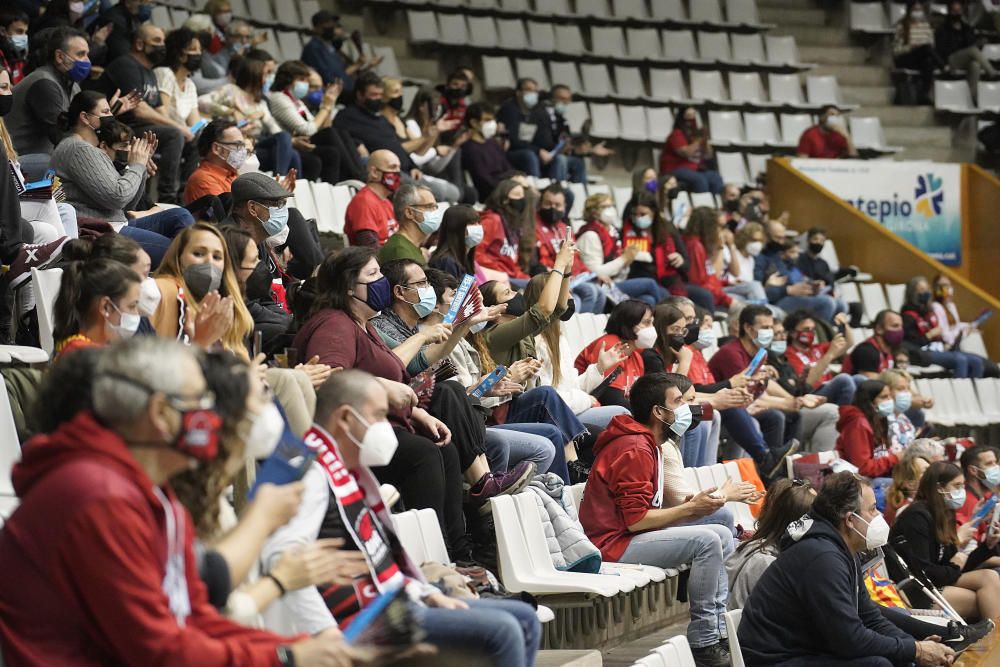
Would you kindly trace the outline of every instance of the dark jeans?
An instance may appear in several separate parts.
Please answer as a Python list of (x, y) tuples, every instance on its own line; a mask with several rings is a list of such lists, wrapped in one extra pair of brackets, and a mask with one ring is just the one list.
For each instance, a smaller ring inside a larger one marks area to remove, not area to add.
[(937, 351), (923, 350), (922, 352), (932, 364), (941, 366), (951, 371), (955, 378), (982, 378), (984, 371), (983, 357), (959, 351)]
[(302, 172), (302, 164), (298, 153), (293, 149), (290, 135), (286, 132), (280, 132), (259, 139), (256, 144), (256, 151), (260, 164), (260, 171), (273, 172), (280, 175), (286, 175), (291, 168), (295, 168), (298, 172)]
[(711, 170), (699, 170), (697, 171), (685, 168), (679, 168), (674, 170), (672, 175), (676, 177), (682, 188), (695, 193), (699, 193), (710, 192), (714, 194), (721, 194), (724, 184), (723, 180), (719, 172)]
[(443, 664), (494, 665), (506, 667), (530, 667), (534, 664), (541, 637), (541, 627), (533, 608), (524, 602), (511, 599), (475, 599), (466, 601), (470, 609), (462, 610), (451, 610), (421, 606), (414, 609), (415, 617), (427, 634), (426, 641), (442, 648), (446, 656), (455, 653), (463, 654), (465, 659), (447, 660)]
[(471, 560), (471, 552), (466, 535), (464, 515), (462, 508), (462, 475), (457, 451), (454, 446), (439, 447), (428, 439), (401, 428), (393, 428), (399, 443), (392, 460), (388, 465), (372, 469), (380, 482), (392, 484), (399, 490), (401, 498), (407, 509), (433, 508), (438, 517), (452, 560)]
[(153, 132), (156, 136), (158, 141), (157, 154), (155, 161), (158, 169), (158, 201), (164, 203), (180, 203), (179, 196), (182, 155), (185, 147), (184, 135), (179, 130), (171, 126), (154, 125), (147, 123), (139, 123), (130, 125), (137, 136), (147, 131)]
[(707, 289), (698, 285), (688, 283), (686, 286), (687, 295), (695, 304), (711, 313), (715, 313), (715, 300), (713, 294)]
[(351, 179), (365, 181), (364, 173), (356, 147), (345, 132), (329, 127), (314, 134), (309, 140), (316, 147), (311, 151), (296, 150), (302, 162), (302, 177), (312, 181), (320, 180), (332, 184)]
[(562, 432), (558, 427), (547, 423), (508, 423), (491, 428), (531, 434), (547, 438), (553, 444), (555, 453), (552, 461), (546, 470), (538, 469), (537, 473), (551, 472), (559, 476), (566, 484), (570, 484), (568, 467), (566, 462), (564, 449), (567, 442), (563, 437)]
[(920, 71), (925, 89), (929, 89), (936, 69), (941, 69), (945, 68), (945, 63), (932, 44), (926, 44), (913, 49), (907, 52), (895, 56), (894, 61), (897, 68), (906, 69), (911, 69)]
[(842, 406), (851, 404), (856, 390), (856, 386), (852, 377), (843, 373), (836, 376), (811, 393), (825, 397), (831, 403)]
[(170, 209), (129, 221), (128, 225), (121, 229), (120, 233), (138, 242), (150, 256), (152, 269), (155, 269), (161, 262), (172, 239), (186, 227), (194, 224), (194, 219), (189, 211), (184, 208)]
[(301, 280), (305, 280), (312, 276), (316, 268), (322, 263), (324, 256), (315, 224), (305, 219), (301, 212), (295, 208), (289, 208), (288, 225), (289, 234), (286, 244), (292, 253), (292, 257), (287, 266), (288, 273)]
[(744, 408), (731, 408), (720, 411), (723, 425), (732, 438), (758, 463), (764, 460), (769, 450), (779, 450), (791, 437), (797, 437), (800, 421), (798, 414), (786, 413), (773, 409), (763, 411), (752, 417)]
[[(586, 432), (586, 428), (552, 386), (541, 386), (513, 398), (511, 402), (506, 421), (514, 423), (547, 423), (556, 426), (561, 432), (564, 445)], [(557, 451), (562, 447), (557, 447)]]

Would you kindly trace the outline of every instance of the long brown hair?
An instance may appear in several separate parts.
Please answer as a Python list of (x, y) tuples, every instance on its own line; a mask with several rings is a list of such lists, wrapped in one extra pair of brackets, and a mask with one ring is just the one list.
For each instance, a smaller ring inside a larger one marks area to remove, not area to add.
[(957, 523), (955, 511), (947, 507), (944, 500), (944, 496), (941, 492), (942, 488), (956, 478), (963, 474), (959, 467), (949, 462), (935, 462), (930, 465), (924, 473), (914, 499), (924, 502), (930, 512), (935, 529), (935, 536), (938, 542), (944, 544), (950, 544), (958, 546)]
[[(557, 385), (561, 376), (561, 357), (560, 350), (561, 320), (554, 317), (542, 331), (540, 335), (548, 347), (552, 372), (552, 382), (553, 386)], [(548, 279), (548, 273), (543, 273), (535, 276), (530, 280), (524, 290), (524, 295), (527, 306), (530, 307), (537, 303)]]
[(809, 482), (795, 481), (783, 479), (774, 483), (769, 489), (758, 518), (754, 539), (740, 545), (737, 550), (741, 551), (749, 545), (753, 545), (754, 549), (773, 548), (777, 547), (789, 525), (807, 513), (812, 506), (816, 494)]
[(719, 213), (717, 209), (705, 206), (694, 209), (688, 221), (685, 231), (687, 235), (695, 237), (701, 240), (708, 256), (720, 248), (720, 234), (718, 222)]
[(892, 483), (886, 494), (887, 505), (897, 511), (915, 492), (909, 487), (920, 481), (922, 473), (918, 461), (928, 462), (924, 457), (912, 457), (900, 461), (892, 470)]
[(654, 328), (657, 334), (656, 349), (660, 354), (663, 359), (665, 368), (669, 369), (677, 360), (676, 354), (668, 345), (666, 331), (668, 327), (680, 320), (684, 320), (686, 316), (677, 308), (669, 304), (659, 304), (654, 310)]
[(234, 264), (226, 241), (218, 227), (204, 222), (197, 222), (183, 230), (173, 239), (154, 275), (158, 278), (171, 278), (184, 288), (184, 296), (189, 318), (194, 318), (198, 310), (198, 304), (193, 298), (185, 283), (181, 263), (181, 256), (194, 234), (200, 232), (205, 232), (214, 236), (219, 242), (223, 251), (224, 265), (222, 279), (219, 291), (221, 296), (232, 296), (234, 303), (234, 320), (228, 331), (223, 334), (221, 341), (224, 348), (236, 354), (245, 360), (249, 360), (249, 355), (246, 345), (246, 339), (253, 330), (253, 320), (245, 304)]

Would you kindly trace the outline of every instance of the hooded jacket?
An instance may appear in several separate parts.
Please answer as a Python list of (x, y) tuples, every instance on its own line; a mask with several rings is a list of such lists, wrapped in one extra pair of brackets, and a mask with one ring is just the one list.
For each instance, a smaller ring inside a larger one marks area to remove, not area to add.
[(627, 527), (641, 520), (654, 505), (654, 496), (662, 479), (657, 447), (652, 434), (646, 427), (629, 416), (620, 415), (613, 418), (594, 444), (593, 451), (595, 459), (580, 508), (579, 518), (589, 539), (599, 548), (604, 559), (608, 561), (618, 561), (630, 543), (633, 534)]
[(856, 405), (840, 406), (840, 416), (837, 424), (838, 436), (836, 447), (842, 458), (857, 466), (861, 475), (868, 477), (889, 477), (898, 460), (897, 456), (886, 449), (886, 444), (876, 442), (874, 430), (864, 413)]
[(833, 658), (844, 660), (866, 657), (882, 656), (897, 664), (910, 664), (915, 660), (915, 640), (884, 619), (867, 592), (858, 562), (832, 524), (811, 512), (790, 525), (777, 559), (763, 574), (753, 589), (743, 612), (738, 634), (746, 667), (773, 667), (793, 660), (810, 661)]
[(22, 461), (13, 468), (13, 484), (21, 504), (5, 525), (0, 538), (0, 648), (7, 666), (185, 665), (254, 667), (279, 664), (275, 647), (293, 640), (242, 626), (223, 618), (208, 601), (193, 552), (193, 521), (169, 488), (157, 489), (117, 434), (100, 425), (90, 412), (83, 412), (51, 434), (40, 435), (25, 444)]

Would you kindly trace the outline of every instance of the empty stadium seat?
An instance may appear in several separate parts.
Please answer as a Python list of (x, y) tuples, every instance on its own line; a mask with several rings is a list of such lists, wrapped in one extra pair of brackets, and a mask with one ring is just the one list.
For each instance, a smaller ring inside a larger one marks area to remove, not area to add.
[(939, 80), (934, 81), (934, 89), (935, 109), (960, 114), (973, 114), (977, 112), (973, 102), (968, 82), (964, 80)]
[(637, 98), (644, 98), (646, 95), (641, 73), (638, 67), (620, 66), (615, 65), (614, 68), (614, 76), (616, 95), (617, 97), (633, 101)]
[[(589, 116), (586, 102), (578, 101), (572, 102), (568, 105), (565, 115), (565, 119), (572, 134), (577, 134), (581, 132), (584, 123), (588, 120)], [(559, 82), (561, 80), (553, 78), (553, 81)]]
[(710, 111), (708, 115), (708, 122), (713, 143), (717, 145), (740, 144), (744, 143), (744, 136), (741, 116), (737, 111)]
[(554, 27), (553, 23), (533, 21), (527, 21), (526, 26), (528, 33), (528, 42), (532, 51), (547, 54), (556, 51), (556, 43)]
[(703, 31), (698, 33), (697, 37), (698, 45), (698, 53), (703, 60), (708, 60), (720, 63), (725, 63), (732, 60), (732, 56), (728, 33), (724, 32), (707, 32)]
[(774, 114), (769, 112), (748, 112), (743, 115), (745, 130), (745, 139), (748, 144), (766, 146), (779, 146), (783, 145), (777, 120)]
[(423, 11), (407, 10), (407, 22), (409, 26), (409, 38), (411, 43), (433, 43), (437, 42), (439, 37), (437, 20), (435, 14), (429, 11)]
[(523, 21), (519, 19), (498, 18), (496, 22), (497, 26), (498, 41), (498, 46), (509, 51), (526, 51), (529, 47), (527, 40), (527, 36)]
[(890, 308), (897, 312), (901, 312), (905, 296), (906, 284), (886, 284), (885, 288), (887, 295), (887, 302)]
[(654, 28), (627, 28), (626, 35), (628, 48), (627, 53), (632, 58), (638, 59), (659, 60), (662, 56), (662, 51), (659, 32)]
[(618, 138), (620, 134), (620, 130), (618, 126), (618, 115), (616, 105), (603, 103), (592, 103), (590, 106), (591, 130), (591, 135), (597, 138), (604, 139), (614, 139)]
[(586, 52), (581, 32), (579, 26), (575, 25), (557, 25), (555, 27), (556, 52), (563, 54), (576, 55), (581, 55)]
[(709, 24), (723, 24), (724, 22), (721, 5), (718, 0), (696, 0), (698, 1), (689, 3), (689, 18), (691, 21)]
[(482, 61), (484, 85), (487, 90), (508, 90), (514, 88), (516, 81), (512, 67), (508, 58), (504, 57), (483, 56)]
[(801, 85), (798, 75), (794, 74), (777, 74), (773, 73), (768, 75), (768, 84), (770, 100), (773, 102), (796, 107), (802, 107), (804, 104)]
[(821, 76), (810, 76), (806, 78), (807, 99), (809, 100), (810, 104), (818, 106), (833, 104), (839, 106), (843, 106), (839, 85), (835, 76), (829, 75)]
[(752, 182), (756, 182), (758, 176), (767, 172), (767, 161), (774, 156), (763, 154), (747, 153), (748, 173)]
[(626, 49), (624, 33), (620, 27), (614, 26), (603, 27), (593, 26), (590, 31), (591, 37), (591, 53), (596, 56), (615, 57), (621, 57), (626, 53)]
[(710, 100), (715, 101), (719, 101), (728, 99), (722, 79), (722, 74), (718, 71), (707, 71), (695, 70), (690, 72), (691, 95), (696, 100), (706, 101)]
[(681, 71), (676, 69), (655, 69), (650, 69), (650, 90), (649, 99), (659, 101), (671, 101), (685, 103), (690, 101), (686, 85)]
[(671, 62), (705, 62), (698, 57), (698, 51), (695, 41), (693, 32), (689, 30), (664, 30), (660, 33), (664, 60)]
[(880, 2), (850, 2), (850, 29), (855, 32), (880, 35), (894, 33), (886, 14), (884, 4)]
[(612, 11), (612, 15), (618, 18), (646, 20), (649, 16), (645, 0), (611, 0)]
[(544, 62), (540, 59), (515, 59), (517, 75), (519, 79), (526, 78), (530, 78), (535, 80), (540, 88), (544, 90), (549, 88), (549, 81)]
[(51, 356), (54, 352), (53, 330), (54, 326), (54, 305), (59, 292), (63, 270), (59, 268), (40, 270), (32, 267), (31, 271), (32, 281), (32, 287), (35, 297), (41, 347)]
[(736, 62), (753, 64), (757, 66), (762, 66), (768, 61), (765, 52), (764, 41), (762, 37), (759, 33), (749, 33), (745, 34), (735, 33), (731, 35), (732, 53), (732, 60)]
[(888, 308), (888, 304), (881, 283), (867, 283), (860, 285), (861, 296), (866, 317), (873, 322), (878, 313)]
[(800, 65), (801, 63), (796, 41), (794, 36), (785, 36), (765, 35), (764, 40), (767, 57), (767, 61), (772, 64), (779, 65)]
[(738, 630), (742, 616), (742, 610), (738, 609), (725, 612), (726, 627), (728, 633), (732, 667), (744, 667), (744, 661), (742, 655), (738, 637)]
[(880, 152), (889, 153), (899, 152), (902, 148), (889, 146), (886, 141), (880, 118), (878, 116), (862, 117), (851, 115), (849, 121), (850, 133), (856, 148), (861, 149), (873, 149)]
[[(490, 16), (468, 16), (467, 19), (470, 42), (478, 48), (493, 48), (497, 46), (497, 28), (494, 18)], [(529, 34), (533, 25), (540, 25), (548, 26), (551, 31), (551, 24), (540, 24), (528, 23)], [(534, 39), (529, 38), (533, 48), (535, 47)]]
[(750, 181), (743, 154), (738, 152), (720, 152), (715, 153), (719, 172), (724, 182), (742, 185)]
[(606, 0), (575, 0), (575, 12), (577, 16), (606, 17), (608, 14), (608, 6)]
[(980, 81), (978, 84), (978, 93), (977, 97), (978, 103), (978, 108), (987, 111), (1000, 112), (1000, 82), (992, 81)]
[(781, 114), (780, 121), (782, 132), (782, 140), (786, 144), (797, 146), (802, 133), (814, 124), (811, 116), (807, 114)]
[(758, 105), (767, 103), (767, 96), (764, 90), (761, 82), (760, 75), (756, 72), (731, 72), (728, 77), (729, 83), (730, 99), (736, 102), (748, 103)]
[(682, 0), (656, 0), (650, 3), (652, 12), (651, 11), (652, 18), (662, 20), (687, 21), (687, 14)]
[(671, 110), (667, 107), (646, 107), (646, 123), (650, 141), (664, 141), (667, 136), (672, 130), (674, 122)]
[(550, 61), (549, 66), (550, 79), (553, 84), (560, 84), (568, 86), (575, 93), (582, 93), (582, 87), (576, 63), (569, 61)]
[(759, 15), (756, 0), (726, 0), (726, 18), (729, 23), (751, 26), (756, 26), (760, 25)]
[[(557, 16), (570, 16), (574, 14), (570, 6), (570, 0), (535, 0), (535, 9), (536, 13)], [(525, 0), (525, 9), (521, 11), (527, 11), (527, 1)], [(505, 1), (505, 10), (507, 8)]]
[(620, 138), (633, 141), (646, 141), (651, 139), (647, 126), (645, 109), (643, 107), (622, 105), (618, 107), (619, 117)]

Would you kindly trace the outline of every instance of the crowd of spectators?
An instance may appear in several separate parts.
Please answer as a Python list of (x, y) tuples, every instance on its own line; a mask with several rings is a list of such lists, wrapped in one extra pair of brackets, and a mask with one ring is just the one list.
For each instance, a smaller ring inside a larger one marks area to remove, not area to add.
[[(492, 585), (489, 596), (444, 586), (405, 552), (390, 512), (427, 509), (437, 518), (449, 561), (462, 575), (497, 567), (489, 500), (537, 486), (585, 485), (578, 517), (566, 515), (604, 561), (688, 570), (689, 643), (699, 667), (730, 665), (726, 609), (744, 608), (739, 637), (748, 666), (866, 658), (853, 664), (943, 665), (993, 626), (954, 624), (933, 631), (909, 616), (932, 602), (908, 595), (907, 613), (878, 604), (858, 554), (896, 543), (901, 561), (885, 558), (895, 581), (920, 571), (970, 623), (1000, 616), (1000, 533), (995, 521), (976, 519), (1000, 483), (996, 448), (970, 443), (956, 464), (946, 462), (908, 367), (936, 365), (955, 378), (1000, 377), (996, 363), (958, 349), (975, 326), (961, 320), (948, 275), (912, 278), (901, 311), (879, 312), (868, 340), (853, 340), (862, 310), (843, 299), (824, 254), (826, 231), (817, 226), (796, 234), (787, 215), (772, 215), (765, 191), (722, 182), (709, 135), (694, 107), (679, 111), (657, 167), (639, 165), (622, 214), (607, 193), (587, 195), (576, 222), (569, 183), (586, 183), (588, 159), (611, 151), (571, 133), (566, 115), (573, 91), (523, 78), (499, 108), (475, 98), (475, 72), (460, 67), (404, 105), (402, 81), (375, 74), (379, 61), (349, 51), (339, 16), (320, 10), (301, 59), (279, 62), (225, 0), (211, 0), (183, 26), (168, 31), (150, 22), (150, 5), (124, 0), (115, 5), (52, 2), (45, 11), (0, 10), (0, 258), (11, 321), (1, 321), (3, 339), (38, 346), (44, 336), (30, 269), (62, 269), (52, 315), (53, 362), (46, 370), (18, 369), (17, 424), (24, 448), (11, 480), (21, 503), (0, 532), (0, 648), (7, 664), (348, 665), (435, 651), (503, 665), (533, 665), (542, 636), (534, 608)], [(345, 214), (346, 247), (331, 250), (292, 200), (298, 177), (355, 187)], [(381, 596), (399, 598), (404, 635), (390, 645), (346, 642), (342, 632)], [(799, 142), (802, 156), (855, 156), (840, 110), (829, 106)], [(843, 471), (813, 483), (784, 479), (790, 455), (837, 451)], [(744, 480), (698, 491), (683, 469), (739, 459)], [(574, 351), (566, 334), (574, 316), (606, 313), (604, 333)], [(674, 206), (680, 189), (717, 194), (722, 208)], [(731, 502), (759, 508), (757, 526), (737, 525)], [(909, 11), (909, 42), (923, 40), (918, 11)], [(954, 68), (976, 59), (964, 46), (949, 53)]]

